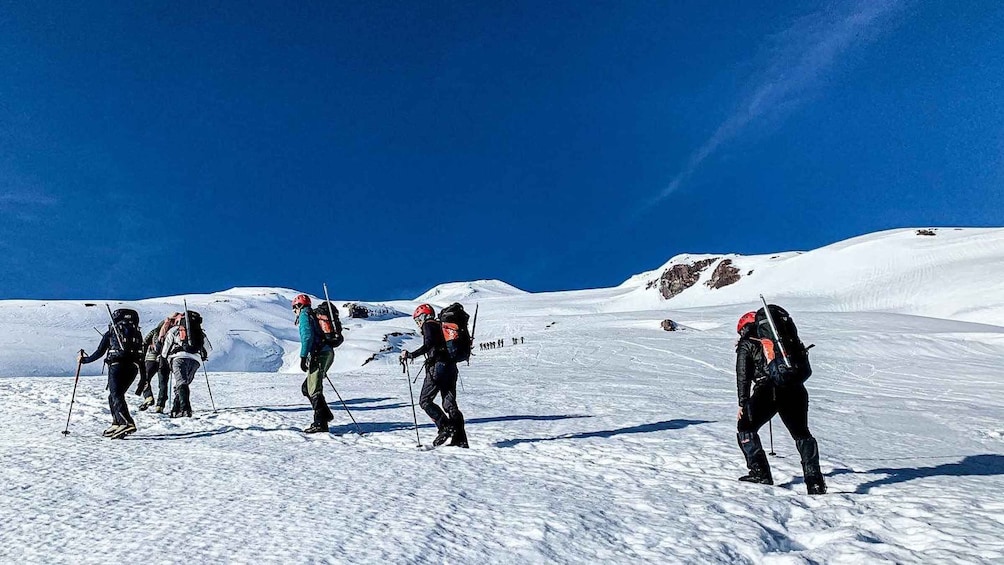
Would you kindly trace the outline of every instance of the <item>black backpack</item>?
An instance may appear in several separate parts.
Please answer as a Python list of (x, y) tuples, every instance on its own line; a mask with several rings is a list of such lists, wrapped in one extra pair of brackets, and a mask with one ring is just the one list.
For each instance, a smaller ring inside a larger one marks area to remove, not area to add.
[(178, 336), (181, 341), (180, 349), (190, 354), (201, 354), (205, 345), (205, 335), (202, 326), (202, 316), (197, 312), (189, 310), (179, 325), (179, 332)]
[(313, 310), (314, 317), (316, 318), (318, 328), (323, 338), (323, 342), (333, 348), (340, 346), (344, 341), (341, 324), (337, 307), (326, 301)]
[(459, 302), (442, 309), (438, 317), (446, 343), (446, 351), (451, 361), (456, 363), (469, 361), (472, 347), (472, 339), (469, 331), (468, 324), (470, 317)]
[(131, 309), (117, 309), (112, 314), (112, 321), (109, 325), (110, 336), (109, 347), (106, 359), (106, 363), (127, 362), (139, 362), (143, 356), (143, 336), (140, 329), (138, 312)]
[[(756, 333), (764, 349), (764, 358), (767, 374), (772, 383), (778, 386), (804, 383), (810, 376), (812, 372), (808, 357), (808, 349), (799, 338), (797, 328), (789, 313), (781, 307), (773, 304), (768, 306), (778, 335), (774, 335), (763, 307), (757, 311), (755, 319)], [(782, 345), (791, 367), (784, 362), (779, 345)]]

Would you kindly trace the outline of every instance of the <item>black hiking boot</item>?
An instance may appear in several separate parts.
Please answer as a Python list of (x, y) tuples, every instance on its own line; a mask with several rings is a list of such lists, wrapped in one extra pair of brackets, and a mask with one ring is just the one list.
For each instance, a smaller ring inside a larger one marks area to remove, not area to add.
[(304, 433), (312, 434), (313, 433), (319, 433), (328, 432), (330, 427), (325, 423), (316, 423), (316, 422), (304, 430)]
[(440, 429), (438, 434), (433, 442), (433, 446), (436, 447), (440, 446), (453, 436), (455, 430), (452, 426), (446, 425)]
[(739, 481), (759, 484), (773, 485), (773, 482), (771, 474), (769, 470), (760, 466), (754, 466), (747, 475), (738, 478)]
[(809, 495), (819, 495), (826, 494), (827, 488), (823, 478), (820, 474), (816, 476), (809, 476), (805, 477), (806, 488)]

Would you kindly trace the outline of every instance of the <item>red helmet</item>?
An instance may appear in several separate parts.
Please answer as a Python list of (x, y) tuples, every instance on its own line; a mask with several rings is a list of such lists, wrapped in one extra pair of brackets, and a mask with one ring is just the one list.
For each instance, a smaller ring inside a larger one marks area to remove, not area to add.
[(743, 315), (739, 320), (737, 326), (737, 333), (742, 333), (743, 328), (748, 325), (754, 323), (756, 318), (756, 313), (754, 310)]
[(293, 299), (292, 304), (292, 308), (303, 307), (303, 306), (310, 307), (311, 305), (311, 301), (310, 297), (304, 294), (299, 294)]
[(434, 317), (435, 315), (434, 310), (432, 306), (428, 304), (422, 304), (417, 307), (413, 314), (413, 319), (418, 320), (422, 316)]

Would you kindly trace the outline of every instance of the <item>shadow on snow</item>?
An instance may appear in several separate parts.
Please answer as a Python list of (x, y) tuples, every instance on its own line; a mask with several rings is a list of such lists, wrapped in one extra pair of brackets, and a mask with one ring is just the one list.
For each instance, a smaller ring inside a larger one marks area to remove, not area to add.
[(882, 468), (863, 471), (857, 471), (846, 468), (835, 469), (829, 476), (845, 474), (885, 474), (886, 477), (861, 484), (856, 488), (855, 493), (860, 494), (865, 494), (875, 487), (896, 484), (918, 479), (941, 476), (993, 476), (1004, 475), (1004, 454), (981, 454), (966, 456), (961, 461), (928, 467), (910, 468)]
[(583, 432), (543, 438), (520, 438), (500, 441), (495, 443), (495, 447), (508, 448), (525, 443), (571, 439), (608, 438), (617, 435), (627, 434), (648, 433), (661, 431), (682, 429), (692, 425), (711, 423), (711, 421), (697, 420), (674, 419), (670, 420), (610, 430), (604, 430), (589, 432)]
[[(470, 418), (465, 420), (466, 426), (490, 423), (518, 421), (551, 421), (592, 417), (584, 415), (507, 415), (492, 417)], [(366, 433), (389, 432), (414, 429), (414, 422), (408, 421), (401, 422), (359, 422), (360, 428)], [(355, 428), (350, 421), (349, 423), (336, 426), (330, 426), (331, 433), (339, 435), (354, 432)], [(436, 428), (432, 422), (419, 423), (419, 428)], [(335, 411), (336, 419), (339, 418), (339, 413)]]

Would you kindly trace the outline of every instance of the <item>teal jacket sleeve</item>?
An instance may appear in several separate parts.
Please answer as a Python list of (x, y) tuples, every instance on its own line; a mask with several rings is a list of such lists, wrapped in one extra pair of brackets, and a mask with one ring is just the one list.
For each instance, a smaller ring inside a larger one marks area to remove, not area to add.
[(298, 324), (301, 344), (300, 357), (302, 358), (307, 357), (310, 352), (314, 350), (314, 343), (317, 338), (312, 327), (307, 310), (303, 308), (299, 315)]

